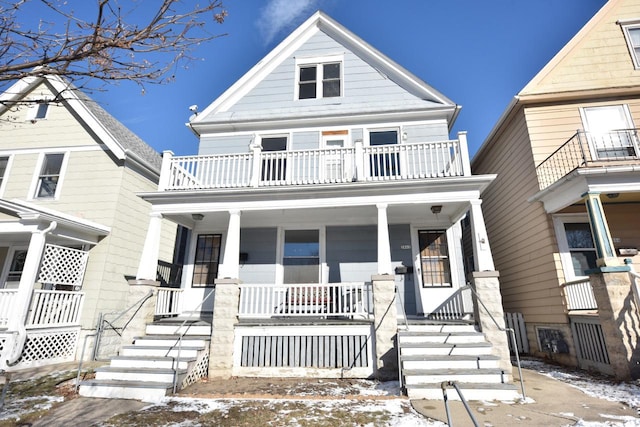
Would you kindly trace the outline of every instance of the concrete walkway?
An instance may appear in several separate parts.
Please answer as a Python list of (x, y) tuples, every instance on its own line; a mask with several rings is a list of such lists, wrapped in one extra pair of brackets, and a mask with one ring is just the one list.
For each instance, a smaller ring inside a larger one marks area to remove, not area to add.
[[(550, 427), (570, 426), (581, 420), (592, 422), (621, 422), (628, 417), (640, 419), (635, 411), (626, 405), (588, 396), (578, 389), (562, 382), (530, 370), (523, 369), (526, 396), (536, 402), (523, 404), (517, 403), (487, 402), (469, 402), (473, 415), (480, 426), (502, 427), (523, 426), (541, 426)], [(412, 404), (415, 409), (427, 418), (447, 422), (444, 401), (413, 400)], [(473, 425), (470, 418), (461, 402), (448, 400), (452, 427)], [(519, 387), (518, 370), (514, 370), (514, 380)], [(449, 388), (448, 395), (450, 399), (456, 394), (455, 390)]]

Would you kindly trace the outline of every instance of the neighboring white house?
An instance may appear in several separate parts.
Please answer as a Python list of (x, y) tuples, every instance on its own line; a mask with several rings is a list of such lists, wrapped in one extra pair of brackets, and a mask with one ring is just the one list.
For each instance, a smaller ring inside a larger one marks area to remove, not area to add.
[[(496, 176), (471, 174), (464, 131), (452, 140), (448, 135), (460, 108), (456, 104), (324, 14), (318, 11), (210, 105), (190, 118), (188, 126), (200, 139), (198, 155), (179, 157), (165, 151), (158, 190), (140, 195), (153, 206), (150, 230), (157, 230), (162, 217), (191, 230), (180, 290), (174, 290), (173, 308), (161, 310), (182, 315), (213, 316), (209, 377), (227, 377), (231, 375), (396, 377), (401, 364), (403, 384), (415, 397), (448, 374), (447, 379), (464, 378), (441, 366), (460, 367), (449, 356), (471, 361), (474, 369), (490, 358), (496, 377), (480, 376), (470, 382), (496, 382), (494, 390), (509, 390), (511, 368), (505, 333), (497, 329), (491, 318), (503, 326), (501, 299), (481, 210), (481, 193)], [(137, 279), (154, 279), (159, 244), (149, 233)], [(428, 333), (434, 332), (447, 356), (422, 356)], [(484, 299), (490, 313), (478, 306), (467, 280)], [(463, 343), (465, 337), (480, 338), (481, 344)], [(496, 396), (485, 388), (479, 398)], [(442, 395), (438, 384), (429, 396)], [(215, 298), (202, 299), (215, 287)], [(461, 332), (447, 324), (464, 325)]]
[[(129, 293), (128, 279), (135, 276), (148, 224), (150, 205), (136, 196), (136, 192), (149, 191), (157, 187), (161, 162), (160, 155), (110, 115), (94, 101), (57, 76), (21, 79), (0, 96), (0, 360), (3, 370), (73, 360), (80, 354), (83, 336), (94, 332), (101, 313), (122, 311), (127, 308)], [(164, 244), (159, 260), (171, 262), (175, 225), (168, 225), (162, 237)], [(121, 342), (113, 342), (112, 355)]]

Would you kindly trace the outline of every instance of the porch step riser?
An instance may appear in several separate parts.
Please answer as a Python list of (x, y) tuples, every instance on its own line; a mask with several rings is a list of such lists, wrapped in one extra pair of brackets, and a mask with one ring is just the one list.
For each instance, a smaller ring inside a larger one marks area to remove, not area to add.
[[(170, 373), (140, 373), (138, 372), (134, 374), (129, 372), (111, 371), (102, 371), (104, 372), (97, 371), (95, 379), (98, 380), (137, 381), (142, 382), (158, 382), (173, 383), (174, 379), (174, 375)], [(187, 375), (184, 374), (180, 374), (177, 379), (178, 383), (181, 383), (182, 379)]]
[(446, 360), (442, 360), (440, 361), (402, 361), (402, 366), (404, 370), (419, 369), (491, 369), (498, 368), (499, 364), (497, 360), (466, 361)]
[(167, 395), (167, 388), (161, 388), (128, 387), (116, 386), (108, 386), (95, 384), (93, 385), (81, 385), (79, 391), (81, 396), (87, 397), (106, 398), (128, 399), (132, 399), (144, 401), (158, 401)]
[(441, 383), (444, 381), (452, 381), (468, 383), (483, 383), (500, 384), (504, 383), (506, 379), (503, 375), (497, 374), (483, 374), (480, 369), (477, 374), (444, 374), (422, 375), (411, 375), (406, 377), (404, 381), (407, 387), (424, 384)]
[(121, 354), (123, 356), (134, 356), (157, 357), (173, 357), (190, 358), (194, 358), (198, 355), (198, 350), (192, 349), (165, 348), (155, 349), (146, 348), (142, 346), (134, 346), (132, 347), (126, 347), (122, 349)]
[[(469, 401), (473, 400), (488, 401), (496, 400), (503, 401), (514, 401), (519, 397), (519, 393), (514, 390), (490, 390), (482, 389), (462, 388), (461, 390), (465, 400)], [(407, 392), (409, 399), (444, 400), (441, 388), (424, 389), (416, 388), (407, 388)], [(447, 396), (448, 400), (461, 400), (454, 388), (449, 388), (447, 391)]]
[(211, 336), (211, 327), (204, 325), (184, 326), (180, 327), (179, 325), (168, 325), (148, 324), (144, 332), (148, 335), (165, 335), (169, 336), (174, 335), (180, 335), (191, 336), (195, 335), (202, 336)]
[[(144, 338), (137, 338), (134, 343), (134, 345), (146, 346), (150, 347), (154, 346), (163, 347), (178, 347), (178, 339), (149, 339), (142, 337)], [(209, 345), (209, 342), (201, 339), (189, 339), (187, 338), (182, 340), (181, 347), (195, 347), (204, 348)]]
[[(171, 359), (165, 360), (155, 360), (151, 359), (149, 360), (115, 359), (111, 359), (111, 367), (124, 368), (146, 368), (169, 369), (173, 369), (175, 363)], [(182, 361), (176, 363), (178, 369), (187, 369), (192, 362)]]
[(448, 348), (426, 347), (405, 348), (401, 347), (400, 354), (402, 356), (409, 355), (416, 356), (420, 355), (421, 356), (437, 355), (441, 356), (446, 355), (465, 355), (469, 356), (488, 355), (491, 353), (491, 347), (458, 347)]

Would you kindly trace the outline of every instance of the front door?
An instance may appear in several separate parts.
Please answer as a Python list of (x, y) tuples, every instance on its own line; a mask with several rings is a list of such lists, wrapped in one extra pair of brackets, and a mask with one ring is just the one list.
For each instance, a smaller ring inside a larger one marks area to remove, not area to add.
[(384, 146), (398, 145), (398, 130), (393, 129), (391, 130), (378, 130), (369, 132), (369, 145), (374, 148), (369, 160), (370, 176), (375, 177), (387, 177), (400, 175), (400, 157), (398, 152), (393, 152), (392, 148)]
[(444, 287), (451, 287), (451, 272), (447, 239), (446, 230), (419, 230), (418, 237), (420, 249), (421, 279), (423, 288)]

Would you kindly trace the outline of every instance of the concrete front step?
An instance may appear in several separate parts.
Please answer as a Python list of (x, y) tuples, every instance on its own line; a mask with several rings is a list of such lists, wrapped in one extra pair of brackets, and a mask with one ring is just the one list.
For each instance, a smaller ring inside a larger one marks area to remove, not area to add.
[(183, 336), (181, 341), (179, 335), (145, 335), (147, 336), (134, 337), (134, 344), (148, 346), (177, 346), (180, 341), (183, 347), (204, 347), (209, 345), (210, 336), (193, 336), (187, 335)]
[(404, 382), (408, 388), (411, 385), (418, 385), (426, 383), (441, 383), (444, 381), (452, 381), (468, 383), (503, 383), (509, 379), (502, 369), (495, 368), (489, 369), (403, 369), (404, 378)]
[[(456, 383), (461, 390), (463, 396), (467, 401), (476, 400), (489, 401), (493, 400), (506, 401), (514, 401), (520, 397), (517, 387), (513, 384), (495, 383)], [(423, 384), (410, 386), (406, 386), (408, 398), (414, 399), (443, 400), (443, 393), (441, 383), (433, 383), (431, 384)], [(446, 388), (448, 400), (461, 400), (459, 395), (453, 387), (450, 386)]]
[(484, 342), (479, 342), (475, 343), (456, 343), (452, 344), (446, 343), (402, 343), (400, 346), (400, 356), (411, 355), (487, 355), (491, 353), (492, 347), (490, 343)]
[(484, 342), (485, 337), (482, 333), (473, 331), (451, 332), (441, 332), (401, 331), (397, 334), (401, 344), (404, 343), (430, 342), (451, 343), (461, 343)]
[(403, 369), (470, 369), (497, 368), (499, 365), (499, 357), (489, 354), (485, 355), (458, 355), (454, 356), (446, 355), (407, 355), (401, 356), (400, 361), (402, 364)]
[(131, 368), (121, 367), (106, 366), (100, 367), (95, 370), (96, 375), (95, 380), (137, 381), (171, 383), (174, 381), (174, 375), (177, 375), (177, 380), (179, 384), (187, 373), (187, 369), (181, 369), (176, 372), (172, 369), (158, 368), (159, 369), (149, 368)]
[(195, 362), (195, 357), (181, 357), (177, 359), (173, 357), (149, 356), (122, 356), (114, 356), (111, 360), (110, 366), (116, 367), (133, 368), (148, 368), (169, 369), (173, 369), (174, 365), (176, 365), (177, 369), (188, 369), (190, 363)]
[(173, 382), (126, 381), (116, 380), (94, 379), (92, 380), (86, 380), (81, 383), (79, 390), (80, 395), (86, 397), (132, 399), (146, 401), (157, 401), (173, 391)]
[(158, 323), (148, 324), (145, 329), (145, 335), (180, 335), (184, 334), (186, 336), (211, 336), (211, 325), (201, 322), (198, 323), (188, 324), (183, 325), (180, 323), (175, 324), (171, 323)]
[(147, 356), (152, 357), (156, 356), (167, 357), (196, 358), (199, 351), (203, 350), (205, 347), (188, 347), (184, 346), (180, 347), (154, 346), (138, 345), (123, 346), (121, 352), (120, 351), (121, 356)]

